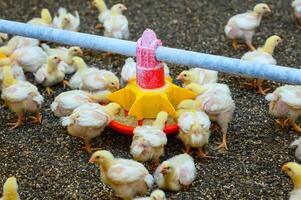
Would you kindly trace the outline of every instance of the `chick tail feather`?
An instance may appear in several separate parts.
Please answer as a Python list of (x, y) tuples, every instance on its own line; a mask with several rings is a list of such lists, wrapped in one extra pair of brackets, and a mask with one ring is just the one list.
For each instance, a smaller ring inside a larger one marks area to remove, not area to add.
[(73, 123), (74, 123), (74, 120), (70, 117), (63, 117), (62, 116), (61, 121), (62, 126), (68, 126)]
[(148, 187), (149, 188), (151, 189), (152, 188), (154, 183), (154, 179), (152, 175), (148, 174), (144, 179), (144, 180)]

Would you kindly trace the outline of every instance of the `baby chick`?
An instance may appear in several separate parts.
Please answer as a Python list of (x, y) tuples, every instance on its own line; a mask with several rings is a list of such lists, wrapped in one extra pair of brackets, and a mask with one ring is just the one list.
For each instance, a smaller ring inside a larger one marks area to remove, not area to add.
[(80, 23), (80, 19), (79, 15), (77, 11), (74, 12), (74, 15), (70, 13), (68, 13), (66, 9), (61, 7), (60, 7), (58, 11), (58, 13), (59, 15), (54, 17), (53, 22), (53, 26), (56, 28), (62, 29), (70, 31), (78, 31), (79, 29)]
[(15, 177), (12, 177), (8, 178), (4, 184), (3, 189), (2, 199), (1, 197), (0, 200), (20, 200), (20, 198), (18, 192), (18, 186), (17, 181)]
[(163, 131), (164, 126), (167, 120), (168, 116), (167, 112), (163, 111), (158, 113), (157, 117), (152, 126), (138, 126), (134, 129), (133, 134), (134, 132), (133, 140), (130, 148), (130, 152), (132, 156), (133, 156), (135, 160), (144, 162), (149, 160), (153, 160), (155, 165), (157, 166), (159, 164), (159, 160), (160, 156), (164, 154), (164, 147), (167, 143), (167, 138), (164, 132)]
[(61, 61), (61, 60), (58, 56), (54, 55), (50, 55), (47, 60), (47, 64), (45, 64), (34, 74), (35, 78), (38, 84), (41, 84), (46, 87), (46, 90), (48, 94), (49, 95), (53, 93), (53, 90), (49, 87), (58, 83), (63, 82), (64, 82), (65, 72), (65, 68), (59, 65), (59, 64)]
[(232, 45), (234, 49), (240, 49), (242, 45), (238, 45), (237, 39), (241, 39), (245, 40), (245, 41), (250, 50), (255, 50), (255, 48), (252, 43), (252, 39), (255, 32), (255, 29), (260, 25), (262, 18), (263, 14), (267, 13), (271, 11), (268, 5), (263, 3), (260, 3), (255, 6), (253, 11), (249, 11), (245, 13), (241, 14), (238, 14), (230, 18), (227, 24), (224, 29), (226, 36), (232, 40)]
[(1, 44), (6, 40), (8, 40), (8, 34), (4, 33), (0, 33), (0, 44)]
[(290, 146), (292, 148), (296, 148), (295, 152), (295, 156), (300, 162), (301, 160), (301, 136), (300, 138), (291, 143)]
[(4, 66), (3, 71), (2, 96), (1, 97), (6, 103), (10, 109), (18, 115), (18, 119), (16, 123), (12, 123), (13, 126), (12, 129), (19, 127), (22, 123), (24, 116), (26, 112), (36, 113), (36, 118), (32, 117), (35, 123), (41, 123), (42, 117), (40, 113), (40, 109), (44, 99), (43, 98), (38, 91), (37, 87), (30, 83), (25, 81), (16, 80), (13, 76), (13, 74), (10, 66)]
[[(274, 50), (277, 45), (281, 42), (281, 38), (278, 36), (274, 35), (274, 36), (269, 37), (266, 41), (264, 46), (254, 51), (251, 51), (244, 54), (241, 59), (257, 63), (270, 64), (271, 64), (275, 65), (277, 62), (273, 57)], [(249, 85), (252, 87), (257, 88), (259, 93), (263, 95), (266, 95), (266, 92), (270, 90), (269, 88), (264, 90), (262, 87), (263, 80), (257, 79), (251, 83), (247, 83), (247, 85)]]
[(187, 154), (182, 154), (175, 156), (165, 161), (160, 165), (159, 165), (154, 174), (154, 177), (155, 181), (159, 188), (166, 190), (173, 191), (179, 191), (183, 188), (187, 189), (192, 183), (194, 180), (196, 176), (196, 168), (192, 157)]
[(101, 173), (101, 179), (104, 184), (111, 186), (113, 190), (117, 193), (118, 196), (125, 200), (132, 200), (135, 196), (139, 195), (143, 195), (147, 192), (148, 188), (152, 188), (153, 183), (153, 179), (152, 175), (150, 175), (148, 171), (143, 165), (138, 162), (132, 160), (126, 159), (115, 158), (109, 151), (101, 150), (103, 151), (98, 151), (93, 154), (88, 162), (99, 165)]
[(104, 32), (104, 36), (109, 37), (111, 37), (119, 39), (127, 39), (129, 38), (128, 21), (126, 17), (121, 13), (126, 10), (128, 9), (122, 4), (116, 4), (111, 8), (110, 15), (104, 22), (104, 26), (105, 30)]
[(33, 73), (37, 71), (41, 66), (47, 62), (47, 55), (40, 47), (36, 46), (28, 46), (30, 47), (25, 47), (16, 49), (10, 56), (11, 57), (0, 59), (0, 66), (11, 65), (16, 64), (14, 65), (22, 66), (24, 71), (27, 72), (31, 72)]
[(89, 103), (97, 102), (98, 103), (106, 103), (108, 102), (106, 98), (107, 94), (108, 95), (112, 93), (108, 91), (102, 91), (98, 93), (92, 94), (84, 91), (78, 90), (72, 90), (70, 91), (64, 92), (60, 94), (56, 97), (51, 105), (51, 109), (55, 116), (58, 117), (62, 117), (67, 116), (72, 114), (73, 110), (79, 107), (84, 104)]
[(301, 0), (294, 0), (291, 5), (293, 7), (294, 11), (294, 15), (298, 24), (298, 27), (301, 28)]
[(51, 48), (46, 44), (42, 44), (41, 46), (48, 55), (56, 55), (60, 57), (64, 63), (65, 70), (66, 74), (71, 74), (75, 72), (76, 70), (72, 63), (72, 59), (76, 56), (82, 56), (83, 54), (83, 53), (80, 47), (76, 46), (73, 46), (68, 49), (64, 47), (55, 48)]
[(102, 28), (104, 23), (110, 16), (110, 11), (107, 7), (107, 6), (104, 1), (105, 0), (93, 0), (92, 5), (95, 6), (98, 10), (100, 14), (98, 15), (98, 19), (100, 23), (95, 26), (95, 28)]
[[(191, 84), (185, 87), (187, 89), (199, 94), (199, 95), (194, 102), (196, 109), (204, 111), (209, 117), (211, 121), (217, 122), (220, 127), (223, 134), (223, 138), (221, 144), (217, 147), (218, 149), (223, 148), (228, 151), (226, 135), (227, 137), (228, 126), (232, 119), (235, 107), (235, 104), (231, 96), (230, 90), (227, 85), (223, 84), (215, 83), (211, 83), (203, 86), (196, 84)], [(193, 100), (185, 100), (178, 106), (184, 106), (188, 101), (188, 111), (190, 105)]]
[(278, 118), (287, 118), (289, 119), (284, 121), (282, 120), (277, 120), (277, 123), (284, 127), (288, 121), (296, 131), (301, 132), (301, 129), (299, 125), (297, 125), (295, 121), (296, 121), (299, 116), (301, 116), (301, 103), (300, 99), (301, 93), (301, 86), (295, 85), (284, 85), (286, 86), (281, 86), (276, 89), (273, 93), (269, 93), (265, 98), (267, 101), (270, 101), (269, 109), (269, 113), (274, 116)]
[(31, 38), (23, 37), (19, 36), (15, 36), (11, 38), (5, 46), (0, 47), (0, 52), (5, 54), (6, 56), (10, 56), (16, 49), (26, 47), (38, 46), (39, 44), (39, 40)]
[(154, 190), (151, 194), (150, 197), (135, 198), (134, 200), (166, 200), (166, 197), (164, 191), (157, 189), (158, 190)]
[(41, 18), (34, 18), (26, 23), (34, 25), (48, 26), (52, 26), (52, 18), (50, 13), (48, 9), (42, 9), (41, 12)]
[[(13, 65), (11, 69), (12, 69), (13, 76), (16, 80), (20, 80), (25, 81), (26, 79), (24, 72), (22, 67), (15, 65)], [(3, 67), (0, 67), (0, 92), (2, 89), (3, 73)]]
[(75, 57), (71, 60), (73, 60), (73, 65), (77, 68), (77, 72), (71, 77), (70, 82), (69, 84), (72, 89), (79, 89), (88, 91), (93, 92), (102, 90), (106, 90), (115, 91), (119, 89), (119, 80), (112, 72), (105, 70), (101, 70), (97, 68), (89, 68), (86, 64), (83, 59), (78, 57)]
[(294, 189), (290, 192), (290, 196), (289, 200), (300, 200), (301, 198), (301, 165), (298, 164), (294, 162), (288, 162), (290, 163), (286, 163), (282, 168), (282, 169), (291, 179), (294, 185)]
[(111, 121), (114, 116), (118, 113), (120, 109), (119, 105), (115, 103), (111, 103), (105, 106), (100, 105), (95, 103), (87, 103), (75, 109), (70, 116), (61, 118), (61, 122), (63, 126), (67, 126), (67, 129), (70, 135), (78, 137), (83, 138), (85, 143), (85, 147), (83, 149), (90, 153), (96, 148), (92, 148), (90, 143), (92, 138), (99, 136), (104, 129)]
[(185, 146), (185, 151), (186, 153), (190, 153), (191, 147), (193, 148), (197, 148), (198, 150), (198, 154), (197, 152), (198, 157), (204, 158), (209, 157), (204, 151), (204, 145), (208, 144), (209, 139), (210, 135), (210, 129), (211, 123), (209, 118), (206, 113), (202, 112), (203, 111), (199, 111), (197, 112), (186, 112), (182, 113), (178, 119), (178, 125), (180, 129), (180, 132), (178, 136), (181, 140)]
[(184, 84), (183, 84), (184, 86), (189, 84), (192, 83), (197, 83), (202, 85), (205, 84), (210, 83), (214, 83), (218, 81), (218, 72), (216, 71), (203, 69), (201, 68), (190, 68), (192, 69), (182, 71), (179, 75), (178, 74), (177, 80), (181, 80)]

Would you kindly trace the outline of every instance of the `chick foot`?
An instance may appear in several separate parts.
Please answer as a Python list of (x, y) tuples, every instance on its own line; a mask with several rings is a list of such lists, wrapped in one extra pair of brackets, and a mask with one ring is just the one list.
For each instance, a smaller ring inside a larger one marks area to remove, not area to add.
[(65, 80), (63, 80), (62, 84), (63, 82), (63, 87), (64, 89), (68, 87), (66, 86), (70, 87), (69, 81)]
[(31, 122), (35, 124), (41, 124), (42, 120), (42, 116), (40, 112), (38, 112), (35, 117), (33, 116), (28, 117), (33, 120)]
[(232, 47), (236, 50), (243, 50), (245, 47), (245, 45), (241, 44), (237, 44), (239, 43), (235, 40), (232, 40)]
[(219, 146), (216, 147), (215, 150), (221, 149), (228, 150), (227, 141), (226, 135), (228, 134), (224, 133), (223, 136), (222, 141)]
[(290, 120), (290, 124), (291, 124), (294, 130), (301, 133), (301, 129), (300, 125), (297, 124), (294, 120)]
[(248, 87), (257, 89), (258, 88), (257, 79), (254, 79), (250, 82), (245, 82), (244, 85), (246, 85)]
[(217, 124), (213, 123), (210, 128), (210, 131), (213, 133), (218, 131), (219, 127)]
[(263, 89), (262, 86), (263, 80), (257, 80), (258, 88), (258, 93), (260, 93), (262, 95), (266, 95), (266, 92), (270, 90), (272, 88)]
[(83, 150), (89, 153), (93, 153), (91, 152), (99, 150), (102, 148), (92, 148), (91, 145), (91, 141), (85, 138), (83, 138), (85, 143), (85, 146), (81, 148)]
[(186, 153), (190, 155), (191, 153), (191, 147), (189, 146), (185, 146), (185, 148), (183, 150), (184, 153)]
[(15, 129), (20, 126), (23, 125), (23, 117), (24, 119), (23, 114), (21, 114), (19, 115), (18, 116), (17, 122), (13, 123), (10, 123), (8, 124), (13, 127), (9, 128), (12, 130)]
[(5, 101), (4, 100), (3, 107), (4, 108), (8, 108), (8, 103)]
[(207, 153), (204, 152), (203, 148), (199, 148), (197, 152), (197, 158), (214, 158), (211, 156), (207, 156)]
[(257, 49), (252, 45), (254, 44), (251, 43), (247, 43), (247, 45), (249, 49), (249, 50), (254, 51)]
[(95, 29), (103, 29), (105, 27), (103, 25), (99, 23), (100, 24), (96, 24)]
[(48, 95), (52, 95), (54, 92), (50, 87), (46, 87), (46, 91)]
[(281, 128), (283, 128), (289, 125), (288, 121), (289, 123), (289, 119), (277, 119), (276, 122), (279, 126), (280, 125)]

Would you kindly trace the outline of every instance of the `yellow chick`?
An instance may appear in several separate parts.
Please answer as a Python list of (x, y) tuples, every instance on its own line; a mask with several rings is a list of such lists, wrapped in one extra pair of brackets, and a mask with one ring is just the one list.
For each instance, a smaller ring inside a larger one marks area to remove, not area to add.
[(166, 200), (166, 197), (164, 191), (157, 189), (158, 190), (154, 190), (151, 194), (150, 197), (135, 198), (134, 200)]
[(77, 56), (82, 56), (83, 54), (83, 53), (80, 47), (76, 46), (73, 46), (67, 49), (68, 48), (62, 47), (55, 48), (51, 48), (46, 44), (42, 44), (41, 46), (47, 54), (48, 56), (51, 55), (56, 55), (60, 57), (64, 63), (66, 74), (71, 74), (75, 72), (76, 70), (72, 63), (72, 59)]
[(202, 85), (205, 84), (210, 83), (214, 83), (218, 81), (218, 72), (216, 71), (203, 69), (201, 68), (193, 68), (191, 69), (182, 71), (179, 75), (178, 74), (177, 80), (181, 80), (184, 84), (183, 84), (184, 86), (189, 84), (192, 83), (197, 83)]
[(8, 178), (4, 184), (3, 189), (3, 195), (1, 199), (0, 197), (0, 200), (20, 200), (20, 198), (18, 192), (18, 186), (17, 181), (15, 177), (12, 177)]
[(111, 9), (110, 13), (110, 17), (105, 20), (104, 23), (105, 32), (104, 30), (104, 36), (109, 37), (111, 37), (119, 39), (128, 39), (130, 34), (129, 32), (128, 25), (128, 21), (126, 17), (122, 14), (122, 12), (128, 9), (122, 4), (115, 4)]
[(41, 12), (41, 18), (34, 18), (26, 23), (34, 25), (48, 26), (52, 26), (52, 17), (48, 9), (42, 9)]
[[(273, 36), (269, 37), (266, 41), (263, 47), (256, 49), (258, 50), (248, 52), (243, 55), (241, 59), (257, 63), (268, 64), (272, 64), (276, 66), (277, 62), (273, 57), (274, 50), (277, 45), (282, 41), (280, 37), (276, 35)], [(248, 85), (254, 88), (258, 89), (258, 93), (263, 94), (261, 95), (266, 95), (266, 92), (270, 90), (270, 88), (266, 89), (262, 89), (263, 80), (259, 79), (253, 79), (255, 80), (250, 83), (246, 83), (246, 85)]]
[(291, 179), (294, 185), (294, 187), (293, 191), (291, 191), (289, 200), (300, 200), (301, 198), (301, 165), (298, 164), (294, 162), (288, 162), (290, 163), (286, 163), (282, 168), (283, 171), (287, 173), (287, 174)]
[(100, 135), (104, 129), (111, 121), (116, 114), (119, 113), (121, 106), (115, 103), (111, 103), (105, 106), (100, 105), (95, 103), (87, 103), (75, 109), (70, 116), (61, 118), (61, 122), (64, 127), (67, 126), (68, 133), (73, 136), (79, 137), (84, 139), (85, 145), (83, 149), (90, 153), (91, 152), (99, 148), (91, 148), (91, 139)]
[(48, 94), (49, 95), (53, 93), (53, 90), (49, 87), (61, 82), (63, 82), (65, 85), (64, 81), (65, 73), (65, 68), (59, 65), (61, 61), (60, 57), (59, 57), (55, 55), (50, 55), (47, 60), (47, 64), (44, 64), (34, 75), (36, 80), (38, 84), (41, 84), (46, 87), (46, 90)]
[(5, 46), (0, 47), (0, 52), (6, 55), (6, 56), (10, 56), (15, 50), (20, 48), (27, 47), (38, 46), (39, 44), (39, 40), (31, 38), (23, 37), (19, 36), (15, 36), (11, 38)]
[[(11, 68), (13, 75), (13, 76), (15, 79), (25, 81), (26, 79), (24, 72), (22, 67), (15, 65), (14, 64)], [(2, 91), (3, 74), (3, 67), (0, 67), (0, 91)]]
[(125, 200), (131, 200), (138, 195), (143, 195), (147, 192), (148, 188), (152, 188), (153, 183), (153, 179), (152, 175), (150, 175), (148, 171), (143, 165), (138, 162), (132, 160), (126, 159), (115, 158), (109, 151), (101, 150), (103, 151), (98, 151), (93, 154), (88, 162), (99, 165), (101, 173), (101, 179), (103, 183), (110, 186), (116, 192), (118, 196)]
[(3, 69), (3, 85), (1, 98), (5, 101), (9, 108), (18, 115), (18, 119), (16, 123), (12, 123), (13, 126), (12, 129), (19, 127), (22, 123), (24, 116), (25, 112), (36, 113), (36, 117), (31, 117), (34, 119), (33, 123), (41, 123), (42, 117), (40, 112), (41, 104), (43, 103), (44, 99), (38, 91), (37, 87), (30, 83), (25, 81), (16, 80), (13, 76), (13, 74), (10, 66), (4, 66)]
[(239, 39), (243, 39), (246, 43), (250, 50), (255, 50), (255, 48), (252, 43), (252, 39), (254, 34), (255, 34), (255, 29), (260, 25), (262, 18), (263, 14), (267, 13), (271, 11), (268, 5), (263, 3), (259, 3), (261, 4), (257, 4), (254, 8), (253, 11), (245, 12), (247, 13), (238, 14), (230, 18), (224, 30), (227, 37), (232, 40), (232, 45), (234, 49), (240, 49), (241, 45), (238, 44), (237, 40)]
[(108, 9), (106, 3), (105, 4), (104, 0), (93, 0), (91, 4), (97, 8), (99, 12), (98, 19), (100, 23), (95, 26), (95, 28), (102, 28), (104, 23), (110, 16), (110, 9)]
[(164, 147), (167, 143), (167, 138), (164, 132), (163, 131), (164, 126), (168, 118), (168, 113), (164, 111), (160, 111), (162, 112), (159, 112), (152, 126), (138, 126), (134, 129), (133, 134), (134, 132), (133, 140), (130, 148), (130, 152), (132, 156), (133, 156), (135, 160), (144, 162), (149, 160), (153, 160), (155, 166), (159, 165), (159, 160), (160, 156), (164, 154)]
[(74, 57), (73, 60), (73, 65), (77, 68), (77, 72), (71, 77), (69, 84), (72, 89), (79, 89), (88, 91), (93, 92), (105, 90), (115, 91), (119, 89), (120, 86), (118, 77), (111, 72), (106, 70), (101, 70), (97, 68), (89, 68), (81, 57)]
[(70, 13), (68, 13), (66, 9), (61, 7), (60, 7), (58, 11), (58, 13), (59, 15), (54, 17), (53, 21), (53, 25), (55, 28), (67, 30), (72, 31), (78, 31), (79, 29), (80, 23), (80, 19), (79, 15), (77, 11), (74, 12), (74, 15)]
[(99, 103), (108, 103), (108, 100), (105, 98), (112, 92), (108, 91), (101, 91), (97, 93), (89, 93), (84, 91), (78, 90), (73, 90), (65, 92), (64, 92), (60, 94), (56, 97), (51, 105), (51, 109), (55, 116), (58, 117), (62, 117), (67, 116), (72, 114), (73, 110), (79, 107), (84, 104), (89, 103), (94, 103), (92, 102)]
[(181, 154), (176, 156), (175, 156), (165, 161), (160, 165), (159, 165), (154, 174), (154, 178), (156, 183), (160, 189), (162, 189), (172, 191), (179, 191), (183, 188), (186, 188), (190, 186), (194, 180), (196, 176), (196, 168), (193, 159), (190, 155), (186, 154)]

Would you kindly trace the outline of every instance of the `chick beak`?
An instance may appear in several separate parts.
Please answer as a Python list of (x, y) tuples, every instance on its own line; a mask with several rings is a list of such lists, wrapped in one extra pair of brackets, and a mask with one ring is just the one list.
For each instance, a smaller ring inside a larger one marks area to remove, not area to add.
[(116, 89), (119, 90), (120, 88), (120, 84), (116, 84)]
[(125, 6), (123, 6), (122, 10), (125, 11), (127, 10), (127, 7)]
[(83, 52), (80, 48), (78, 51), (79, 56), (83, 56)]
[(163, 168), (161, 171), (161, 172), (163, 175), (167, 174), (167, 172), (166, 168)]
[(267, 11), (269, 13), (271, 13), (271, 10), (268, 6)]
[(287, 172), (289, 168), (287, 165), (285, 165), (282, 167), (282, 171)]
[(183, 80), (183, 76), (181, 74), (177, 76), (176, 80), (181, 80), (182, 81)]
[(91, 159), (87, 162), (94, 164), (92, 163), (96, 163), (95, 162), (94, 158), (90, 158)]

